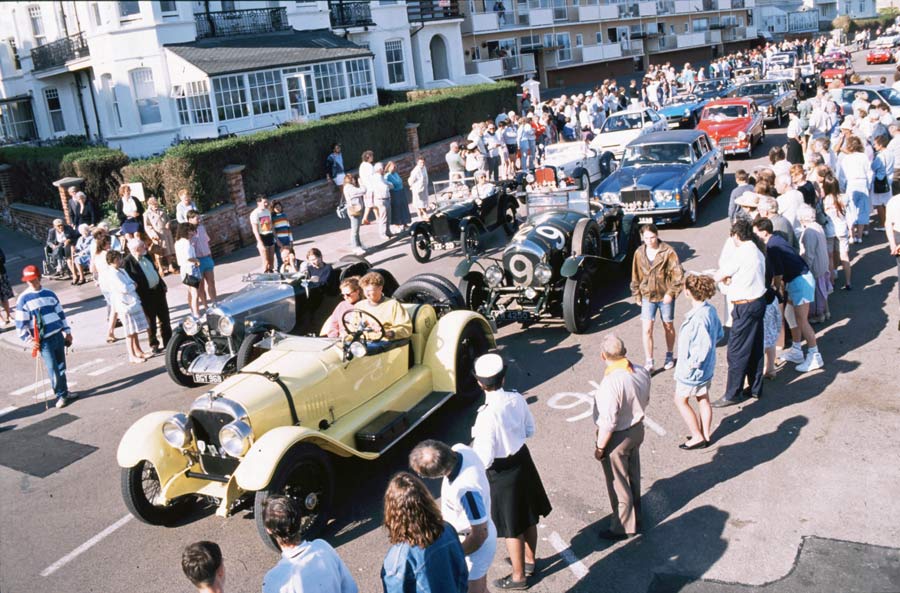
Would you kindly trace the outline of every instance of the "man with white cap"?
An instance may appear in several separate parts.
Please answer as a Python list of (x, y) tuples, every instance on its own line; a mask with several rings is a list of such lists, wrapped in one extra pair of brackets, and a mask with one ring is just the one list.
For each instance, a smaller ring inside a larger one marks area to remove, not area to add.
[(456, 444), (451, 447), (441, 441), (427, 440), (418, 444), (409, 455), (410, 468), (423, 478), (432, 479), (442, 478), (441, 491), (441, 514), (457, 531), (465, 555), (468, 572), (468, 593), (487, 593), (486, 576), (495, 554), (497, 541), (496, 527), (491, 519), (491, 504), (490, 487), (484, 465), (473, 449), (463, 444)]
[(472, 447), (486, 468), (491, 497), (491, 516), (499, 537), (505, 538), (513, 573), (493, 582), (493, 586), (499, 589), (528, 589), (527, 577), (534, 573), (537, 538), (537, 525), (541, 516), (547, 517), (552, 508), (525, 441), (534, 435), (534, 421), (524, 397), (519, 392), (503, 390), (505, 367), (502, 358), (496, 354), (485, 354), (475, 361), (474, 369), (477, 381), (485, 393), (485, 404), (479, 409), (472, 431)]
[(593, 414), (596, 431), (594, 456), (601, 463), (613, 512), (609, 528), (598, 533), (601, 538), (611, 540), (627, 539), (637, 534), (640, 529), (640, 459), (639, 450), (644, 438), (643, 421), (650, 397), (650, 374), (645, 368), (632, 364), (626, 357), (627, 351), (621, 339), (612, 333), (602, 338), (600, 357), (606, 364), (603, 381), (595, 392)]

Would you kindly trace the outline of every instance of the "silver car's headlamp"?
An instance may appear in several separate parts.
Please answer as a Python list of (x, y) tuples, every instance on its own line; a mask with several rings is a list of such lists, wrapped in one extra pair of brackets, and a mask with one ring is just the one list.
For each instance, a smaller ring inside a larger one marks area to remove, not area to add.
[(189, 445), (191, 441), (190, 420), (184, 413), (179, 413), (174, 415), (165, 421), (162, 426), (162, 433), (167, 443), (173, 447), (181, 449)]
[(503, 270), (497, 265), (495, 264), (488, 267), (485, 272), (485, 281), (489, 287), (495, 287), (502, 283), (503, 279)]
[(241, 457), (248, 451), (252, 443), (252, 429), (246, 422), (239, 420), (223, 426), (219, 433), (219, 439), (222, 449), (229, 455), (233, 457)]
[(182, 327), (187, 335), (192, 336), (196, 335), (200, 330), (200, 326), (197, 319), (191, 315), (189, 315), (182, 321)]
[(552, 269), (547, 264), (541, 263), (535, 267), (534, 274), (535, 279), (542, 285), (545, 285), (549, 283), (552, 277)]
[(219, 318), (217, 329), (219, 333), (223, 336), (231, 336), (234, 330), (234, 319), (230, 316), (224, 315)]

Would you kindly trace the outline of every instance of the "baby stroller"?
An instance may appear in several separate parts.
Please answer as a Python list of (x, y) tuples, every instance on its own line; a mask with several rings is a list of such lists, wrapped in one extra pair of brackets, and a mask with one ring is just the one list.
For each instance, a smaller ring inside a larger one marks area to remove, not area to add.
[(60, 279), (65, 279), (72, 276), (67, 263), (68, 256), (66, 250), (57, 248), (57, 247), (45, 244), (44, 249), (43, 272), (42, 276)]

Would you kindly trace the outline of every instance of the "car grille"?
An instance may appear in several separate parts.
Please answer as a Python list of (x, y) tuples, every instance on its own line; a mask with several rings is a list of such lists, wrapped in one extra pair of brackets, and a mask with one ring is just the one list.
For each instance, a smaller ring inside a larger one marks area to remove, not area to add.
[(723, 138), (717, 141), (720, 147), (727, 147), (736, 146), (738, 143), (735, 138)]
[(201, 466), (206, 474), (223, 476), (231, 474), (237, 466), (238, 460), (227, 456), (221, 448), (218, 435), (221, 428), (235, 419), (229, 414), (203, 410), (193, 410), (190, 414), (194, 437), (197, 442), (204, 442), (205, 446), (200, 455)]
[(446, 215), (440, 214), (431, 217), (431, 223), (435, 236), (445, 240), (451, 237), (455, 238), (456, 233), (452, 233), (450, 221)]
[(649, 189), (645, 188), (634, 188), (632, 189), (626, 189), (621, 191), (620, 198), (623, 203), (643, 202), (650, 201), (651, 197), (651, 193)]

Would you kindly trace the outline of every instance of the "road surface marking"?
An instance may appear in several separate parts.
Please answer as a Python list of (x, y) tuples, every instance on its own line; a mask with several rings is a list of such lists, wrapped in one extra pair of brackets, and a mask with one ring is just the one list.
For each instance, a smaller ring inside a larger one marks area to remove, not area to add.
[(568, 564), (570, 569), (577, 579), (581, 579), (589, 574), (587, 567), (580, 561), (571, 549), (569, 545), (565, 543), (559, 534), (554, 531), (547, 538), (549, 542), (553, 547)]
[(87, 373), (89, 376), (96, 377), (106, 373), (122, 365), (124, 363), (115, 363)]
[(89, 367), (100, 363), (105, 360), (102, 358), (98, 358), (69, 369), (67, 369), (67, 373), (75, 373)]
[(8, 407), (1, 409), (0, 410), (0, 417), (2, 417), (12, 412), (18, 408), (15, 406), (8, 406)]
[(43, 577), (48, 577), (104, 539), (123, 526), (133, 518), (132, 514), (128, 514), (93, 537), (62, 558), (43, 570), (39, 575)]
[(660, 436), (666, 436), (666, 432), (664, 428), (647, 416), (645, 415), (643, 420), (644, 424), (654, 432)]
[[(50, 379), (45, 379), (43, 380), (21, 388), (13, 392), (10, 392), (10, 395), (16, 396), (28, 394), (29, 392), (33, 392), (38, 389), (41, 389), (41, 394), (45, 393), (43, 388), (50, 385)], [(67, 384), (70, 387), (78, 384), (76, 381), (68, 381)]]

